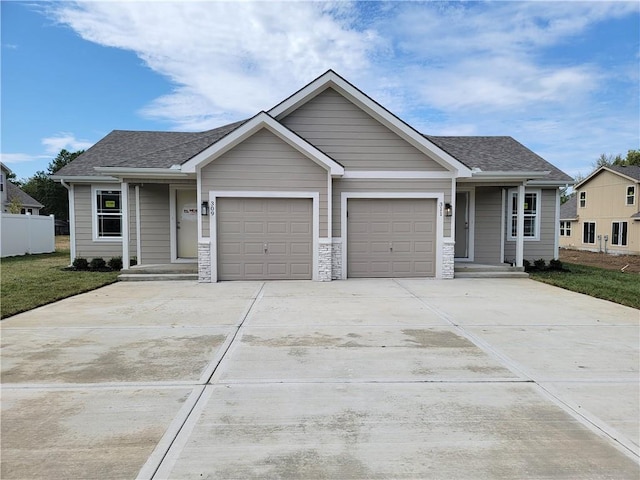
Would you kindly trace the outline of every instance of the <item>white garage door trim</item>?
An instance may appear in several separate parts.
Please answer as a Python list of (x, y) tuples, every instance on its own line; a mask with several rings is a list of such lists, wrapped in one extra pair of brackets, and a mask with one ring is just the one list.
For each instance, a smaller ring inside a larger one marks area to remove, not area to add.
[(312, 199), (312, 230), (312, 241), (313, 245), (312, 260), (312, 280), (317, 281), (319, 273), (318, 269), (319, 235), (319, 221), (320, 217), (319, 196), (319, 192), (292, 192), (270, 191), (209, 191), (209, 199), (211, 210), (210, 214), (211, 282), (218, 282), (217, 247), (218, 249), (217, 224), (217, 198), (224, 197), (251, 198), (308, 198)]
[(436, 251), (435, 278), (442, 278), (442, 261), (443, 221), (444, 193), (406, 192), (341, 192), (341, 221), (342, 243), (342, 279), (347, 279), (347, 241), (348, 237), (347, 222), (347, 202), (349, 198), (392, 199), (405, 199), (409, 198), (418, 199), (434, 199), (437, 201), (436, 224)]

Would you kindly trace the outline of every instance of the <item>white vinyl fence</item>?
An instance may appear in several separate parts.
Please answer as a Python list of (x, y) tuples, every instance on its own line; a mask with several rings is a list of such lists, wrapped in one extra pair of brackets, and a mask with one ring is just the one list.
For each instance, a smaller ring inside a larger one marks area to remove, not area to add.
[(27, 215), (2, 213), (0, 228), (1, 233), (0, 254), (1, 257), (15, 256), (27, 254), (50, 253), (55, 251), (55, 239), (54, 216)]

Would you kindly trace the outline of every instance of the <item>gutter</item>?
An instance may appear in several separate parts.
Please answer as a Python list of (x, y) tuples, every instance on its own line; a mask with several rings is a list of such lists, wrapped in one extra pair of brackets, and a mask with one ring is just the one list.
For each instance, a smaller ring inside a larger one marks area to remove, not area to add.
[(186, 178), (193, 177), (193, 174), (186, 173), (176, 168), (146, 168), (124, 167), (93, 167), (97, 172), (102, 173), (110, 174), (114, 177), (145, 178), (164, 178), (168, 177), (173, 178)]

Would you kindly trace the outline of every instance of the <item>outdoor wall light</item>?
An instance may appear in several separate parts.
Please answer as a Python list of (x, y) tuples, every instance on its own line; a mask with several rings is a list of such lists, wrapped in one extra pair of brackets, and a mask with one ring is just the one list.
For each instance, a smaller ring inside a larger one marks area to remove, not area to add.
[(450, 203), (446, 203), (445, 206), (445, 216), (447, 217), (451, 217), (452, 215), (452, 206)]
[(201, 215), (203, 216), (207, 216), (209, 213), (209, 205), (207, 201), (203, 201), (201, 205)]

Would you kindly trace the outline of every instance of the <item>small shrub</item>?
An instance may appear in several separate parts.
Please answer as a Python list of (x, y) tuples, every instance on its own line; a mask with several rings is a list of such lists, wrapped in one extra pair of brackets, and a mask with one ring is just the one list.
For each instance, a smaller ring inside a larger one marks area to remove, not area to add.
[(134, 266), (137, 265), (137, 259), (136, 257), (132, 257), (130, 260), (130, 266)]
[(97, 257), (92, 259), (89, 263), (89, 269), (92, 271), (100, 271), (105, 269), (106, 267), (106, 263), (104, 259), (100, 257)]
[(557, 271), (561, 271), (564, 270), (563, 265), (561, 261), (557, 259), (553, 259), (549, 261), (549, 265), (548, 266), (549, 270)]
[(532, 270), (531, 264), (528, 260), (524, 259), (523, 262), (523, 266), (526, 272), (528, 272)]
[(118, 256), (119, 257), (113, 257), (108, 261), (108, 265), (111, 270), (115, 271), (119, 271), (122, 269), (123, 265), (122, 258)]
[(72, 265), (75, 270), (81, 271), (85, 271), (89, 269), (89, 264), (87, 260), (87, 259), (80, 257), (76, 257), (73, 262)]
[(546, 264), (545, 260), (541, 258), (541, 259), (534, 260), (534, 265), (535, 269), (541, 271), (545, 269)]

